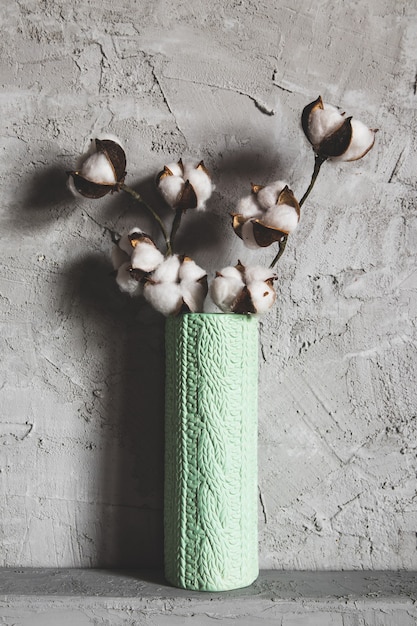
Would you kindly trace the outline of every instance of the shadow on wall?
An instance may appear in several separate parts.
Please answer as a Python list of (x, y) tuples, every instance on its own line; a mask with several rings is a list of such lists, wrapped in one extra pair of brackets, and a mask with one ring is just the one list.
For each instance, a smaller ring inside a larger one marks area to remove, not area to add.
[[(83, 527), (95, 536), (94, 545), (91, 549), (91, 565), (95, 567), (128, 568), (161, 568), (163, 561), (163, 489), (164, 403), (164, 319), (140, 299), (133, 299), (118, 291), (109, 261), (102, 254), (92, 255), (86, 251), (86, 256), (67, 268), (65, 279), (60, 285), (67, 300), (72, 293), (74, 319), (78, 319), (84, 334), (83, 340), (87, 348), (86, 360), (79, 365), (88, 374), (90, 348), (92, 372), (100, 372), (101, 380), (91, 382), (101, 387), (99, 409), (84, 429), (86, 439), (94, 440), (97, 447), (91, 451), (91, 499), (100, 519), (82, 519)], [(214, 271), (219, 260), (227, 251), (233, 238), (229, 214), (238, 198), (249, 192), (249, 184), (267, 164), (261, 153), (249, 150), (243, 154), (225, 157), (221, 163), (212, 164), (219, 173), (216, 190), (206, 213), (187, 212), (177, 242), (177, 252), (210, 258), (210, 271)], [(83, 211), (82, 204), (76, 203), (66, 187), (66, 176), (63, 168), (47, 167), (27, 183), (24, 197), (19, 202), (20, 216), (13, 214), (13, 220), (23, 220), (35, 228), (67, 218), (76, 211)], [(111, 229), (139, 226), (154, 236), (160, 234), (146, 215), (130, 197), (120, 193), (99, 201), (99, 220), (96, 224), (101, 236), (109, 237), (99, 222)], [(156, 192), (153, 180), (148, 179), (132, 185), (151, 205), (160, 208), (162, 217), (169, 220), (174, 212), (164, 206)], [(83, 478), (85, 487), (89, 491), (88, 476)], [(81, 473), (85, 468), (79, 467), (75, 473)]]
[[(161, 568), (163, 560), (163, 524), (164, 360), (164, 318), (156, 313), (141, 299), (132, 299), (118, 290), (112, 272), (110, 259), (101, 254), (90, 254), (86, 247), (86, 255), (75, 263), (66, 267), (59, 283), (65, 301), (71, 300), (71, 327), (78, 322), (87, 353), (80, 366), (87, 377), (86, 387), (93, 384), (100, 388), (99, 409), (86, 420), (81, 452), (89, 440), (94, 443), (93, 449), (88, 451), (87, 464), (66, 468), (68, 473), (80, 476), (79, 484), (74, 485), (75, 492), (81, 485), (90, 495), (91, 506), (81, 510), (97, 511), (97, 519), (82, 518), (80, 525), (92, 540), (90, 563), (93, 567), (129, 568)], [(10, 214), (11, 222), (45, 230), (45, 226), (65, 220), (75, 212), (83, 212), (83, 201), (75, 201), (66, 184), (65, 169), (53, 166), (42, 169), (26, 181), (16, 206)], [(97, 227), (100, 238), (105, 237), (111, 246), (110, 236), (98, 221), (112, 228), (115, 220), (134, 226), (138, 224), (144, 229), (151, 223), (135, 202), (120, 192), (97, 202), (94, 215), (98, 220), (91, 232)], [(150, 201), (151, 181), (144, 181), (138, 190)], [(76, 340), (68, 329), (69, 345)], [(101, 380), (89, 380), (100, 372)], [(91, 361), (91, 374), (89, 370), (89, 349)], [(80, 420), (80, 415), (74, 415), (74, 420)]]
[(100, 462), (97, 470), (100, 474), (99, 494), (101, 519), (96, 521), (101, 535), (97, 549), (97, 561), (93, 566), (119, 568), (146, 568), (161, 567), (163, 559), (163, 475), (164, 355), (164, 319), (156, 315), (141, 299), (133, 299), (118, 292), (109, 264), (100, 257), (90, 256), (71, 269), (69, 279), (76, 282), (85, 325), (90, 328), (100, 328), (99, 336), (105, 341), (106, 367), (100, 418)]

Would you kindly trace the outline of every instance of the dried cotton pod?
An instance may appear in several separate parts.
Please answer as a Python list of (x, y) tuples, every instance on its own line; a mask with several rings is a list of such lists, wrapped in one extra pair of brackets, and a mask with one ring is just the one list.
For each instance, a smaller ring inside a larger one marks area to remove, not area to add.
[(164, 259), (163, 254), (158, 249), (152, 239), (145, 235), (143, 235), (135, 241), (135, 244), (132, 250), (131, 261), (132, 268), (141, 270), (143, 272), (148, 273), (153, 271), (160, 266)]
[(203, 210), (207, 201), (210, 197), (214, 188), (213, 184), (203, 161), (200, 161), (197, 166), (189, 163), (184, 164), (181, 159), (176, 163), (172, 163), (164, 166), (163, 170), (158, 173), (156, 180), (156, 184), (159, 191), (168, 205), (175, 209), (179, 209), (185, 211), (191, 209)]
[(153, 307), (165, 316), (178, 314), (182, 312), (190, 312), (194, 313), (203, 311), (204, 301), (208, 291), (207, 278), (206, 272), (189, 257), (185, 256), (172, 255), (163, 261), (152, 274), (145, 278), (144, 295)]
[(144, 288), (144, 298), (151, 304), (153, 308), (161, 313), (165, 316), (173, 315), (177, 315), (180, 313), (183, 303), (180, 285), (176, 283), (154, 283), (150, 281), (146, 281)]
[(374, 145), (376, 130), (370, 129), (363, 123), (350, 117), (345, 117), (345, 113), (340, 113), (336, 107), (323, 102), (321, 95), (316, 100), (307, 105), (303, 110), (301, 120), (303, 130), (307, 138), (312, 145), (315, 153), (323, 159), (331, 158), (343, 161), (351, 161), (361, 159)]
[(118, 191), (123, 183), (126, 173), (126, 158), (124, 150), (118, 142), (111, 139), (95, 139), (93, 146), (94, 150), (83, 162), (79, 170), (68, 172), (76, 192), (85, 197), (96, 199), (114, 191)]
[(224, 312), (230, 312), (242, 314), (260, 314), (264, 313), (271, 308), (276, 298), (276, 293), (272, 283), (276, 277), (271, 270), (260, 266), (246, 267), (239, 262), (235, 267), (226, 267), (216, 274), (216, 277), (212, 283), (210, 290), (211, 296), (216, 305)]
[[(293, 232), (298, 224), (300, 216), (300, 206), (291, 189), (282, 181), (276, 181), (264, 187), (252, 185), (252, 194), (254, 198), (251, 205), (247, 199), (243, 204), (239, 203), (237, 208), (243, 208), (245, 213), (232, 213), (232, 224), (235, 232), (243, 241), (246, 246), (250, 248), (266, 247), (280, 240), (285, 236)], [(258, 210), (251, 215), (248, 209), (255, 201)]]
[(217, 272), (215, 277), (210, 286), (210, 294), (215, 304), (224, 312), (231, 312), (234, 304), (245, 286), (241, 272), (236, 267), (228, 266)]

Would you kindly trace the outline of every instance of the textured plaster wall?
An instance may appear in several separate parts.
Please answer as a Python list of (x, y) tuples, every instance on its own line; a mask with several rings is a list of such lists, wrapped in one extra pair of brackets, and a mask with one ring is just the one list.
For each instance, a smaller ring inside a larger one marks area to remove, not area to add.
[(153, 189), (152, 178), (165, 162), (184, 156), (203, 158), (215, 177), (216, 191), (206, 214), (186, 217), (187, 251), (211, 271), (238, 260), (270, 263), (272, 250), (250, 253), (230, 231), (228, 214), (253, 182), (287, 178), (299, 198), (309, 182), (314, 157), (299, 127), (300, 110), (319, 95), (380, 130), (373, 150), (359, 163), (326, 165), (278, 268), (278, 305), (262, 321), (260, 338), (259, 487), (260, 562), (265, 568), (417, 568), (416, 413), (416, 203), (417, 5), (409, 1), (240, 1), (88, 0), (22, 0), (2, 4), (1, 71), (1, 270), (0, 277), (1, 333), (0, 430), (1, 566), (160, 566), (162, 561), (163, 321), (142, 304), (121, 295), (114, 285), (109, 261), (110, 229), (121, 231), (136, 224), (152, 228), (130, 199), (120, 194), (97, 201), (75, 201), (65, 189), (66, 173), (92, 138), (110, 130), (123, 140), (128, 157), (128, 181), (167, 216)]

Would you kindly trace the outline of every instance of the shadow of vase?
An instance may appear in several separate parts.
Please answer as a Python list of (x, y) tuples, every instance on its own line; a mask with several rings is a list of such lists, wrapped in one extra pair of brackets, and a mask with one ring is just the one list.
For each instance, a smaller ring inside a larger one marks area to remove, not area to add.
[(98, 381), (96, 394), (101, 408), (96, 417), (100, 422), (94, 426), (95, 437), (99, 450), (95, 493), (98, 501), (96, 506), (100, 519), (88, 521), (96, 530), (96, 546), (92, 566), (97, 567), (146, 569), (161, 568), (163, 560), (163, 504), (164, 400), (164, 334), (165, 320), (154, 312), (142, 299), (133, 299), (118, 291), (108, 261), (92, 254), (70, 269), (71, 281), (75, 281), (84, 324), (98, 331), (97, 337), (103, 344), (100, 354), (106, 359), (102, 381)]

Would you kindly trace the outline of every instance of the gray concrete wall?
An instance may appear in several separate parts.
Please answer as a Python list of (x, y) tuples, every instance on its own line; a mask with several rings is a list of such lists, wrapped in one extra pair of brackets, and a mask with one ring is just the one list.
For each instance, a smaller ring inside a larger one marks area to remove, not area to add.
[(146, 307), (119, 294), (110, 275), (108, 230), (150, 225), (130, 199), (119, 194), (99, 201), (75, 201), (65, 189), (66, 174), (91, 138), (111, 130), (123, 140), (128, 157), (128, 182), (166, 214), (153, 189), (152, 178), (165, 162), (184, 156), (203, 158), (215, 177), (216, 191), (206, 214), (188, 217), (185, 232), (196, 238), (187, 250), (212, 273), (229, 262), (270, 262), (271, 251), (249, 252), (230, 231), (228, 214), (251, 181), (262, 184), (279, 177), (287, 179), (299, 198), (309, 182), (314, 157), (298, 125), (302, 107), (319, 95), (379, 130), (375, 148), (359, 163), (326, 164), (279, 266), (278, 305), (263, 319), (260, 338), (259, 487), (260, 559), (262, 568), (327, 569), (417, 568), (416, 430), (416, 160), (417, 4), (409, 1), (224, 1), (104, 0), (22, 0), (2, 5), (1, 73), (1, 347), (0, 422), (1, 566), (105, 567), (162, 565), (163, 321)]

